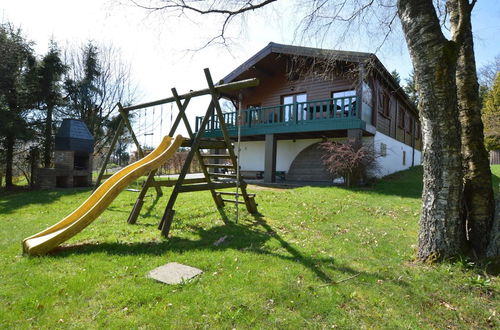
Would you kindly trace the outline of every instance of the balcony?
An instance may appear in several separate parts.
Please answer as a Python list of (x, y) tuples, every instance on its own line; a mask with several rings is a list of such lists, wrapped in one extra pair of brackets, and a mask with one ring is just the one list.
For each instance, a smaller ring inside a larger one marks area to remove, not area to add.
[[(365, 129), (366, 125), (359, 115), (359, 99), (356, 95), (347, 97), (335, 98), (265, 107), (251, 108), (242, 111), (241, 135), (246, 136), (272, 134), (297, 133), (327, 131), (354, 129)], [(212, 115), (205, 130), (205, 137), (222, 137), (219, 121), (217, 115)], [(223, 114), (230, 136), (237, 136), (237, 112), (228, 112)], [(196, 117), (195, 127), (197, 133), (204, 117)]]

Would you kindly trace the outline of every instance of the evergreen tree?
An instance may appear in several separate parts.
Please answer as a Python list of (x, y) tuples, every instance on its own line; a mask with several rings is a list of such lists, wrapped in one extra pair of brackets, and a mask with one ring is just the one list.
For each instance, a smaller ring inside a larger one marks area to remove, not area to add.
[(399, 72), (397, 70), (393, 70), (392, 72), (391, 70), (391, 74), (395, 81), (399, 84), (401, 83), (401, 78)]
[(69, 111), (73, 111), (78, 118), (84, 121), (95, 138), (97, 134), (96, 127), (96, 120), (98, 116), (98, 105), (95, 101), (101, 92), (98, 87), (98, 79), (101, 74), (98, 59), (98, 51), (96, 46), (90, 41), (82, 50), (81, 57), (72, 60), (71, 67), (71, 77), (67, 77), (65, 81), (65, 88), (67, 92), (69, 101)]
[(29, 110), (33, 107), (36, 85), (36, 59), (33, 53), (31, 42), (27, 41), (23, 36), (20, 29), (16, 29), (9, 24), (0, 24), (0, 31), (0, 132), (0, 142), (4, 150), (5, 172), (5, 181), (7, 189), (12, 187), (14, 150), (16, 142), (20, 140), (26, 140), (30, 138), (32, 133), (27, 119), (29, 114)]
[(408, 96), (411, 101), (417, 106), (418, 104), (418, 93), (413, 70), (409, 75), (409, 77), (405, 79), (406, 84), (403, 88), (405, 92)]
[(62, 61), (60, 51), (56, 43), (51, 40), (48, 52), (43, 58), (39, 66), (39, 97), (40, 103), (39, 107), (45, 112), (45, 120), (43, 130), (43, 163), (45, 167), (50, 167), (52, 158), (53, 132), (53, 114), (56, 107), (62, 104), (63, 100), (62, 95), (62, 75), (66, 72), (67, 68)]
[(94, 137), (96, 148), (95, 152), (99, 153), (101, 149), (106, 143), (108, 137), (114, 135), (113, 125), (109, 125), (116, 113), (115, 109), (116, 103), (120, 102), (125, 105), (130, 104), (134, 97), (135, 88), (131, 85), (130, 74), (130, 68), (121, 59), (118, 50), (110, 46), (97, 45), (91, 41), (84, 46), (76, 50), (68, 50), (65, 62), (69, 69), (66, 74), (64, 85), (67, 95), (68, 102), (62, 112), (63, 115), (83, 120)]

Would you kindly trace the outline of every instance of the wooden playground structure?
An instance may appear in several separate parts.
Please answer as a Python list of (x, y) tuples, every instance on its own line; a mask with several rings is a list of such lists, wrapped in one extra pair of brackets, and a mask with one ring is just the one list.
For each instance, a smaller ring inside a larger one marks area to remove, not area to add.
[[(209, 190), (216, 206), (220, 210), (228, 203), (245, 204), (247, 211), (253, 214), (257, 213), (257, 206), (254, 194), (247, 194), (246, 184), (242, 178), (239, 169), (238, 161), (233, 144), (229, 136), (219, 100), (222, 93), (257, 86), (259, 83), (258, 79), (249, 79), (226, 84), (221, 81), (216, 86), (213, 82), (209, 69), (205, 69), (204, 72), (208, 88), (179, 95), (176, 89), (172, 88), (172, 97), (135, 105), (124, 107), (119, 103), (117, 105), (121, 118), (120, 122), (100, 170), (95, 184), (96, 188), (100, 185), (107, 165), (120, 135), (125, 127), (128, 129), (140, 157), (144, 157), (144, 152), (129, 120), (129, 113), (136, 110), (175, 102), (179, 112), (167, 136), (173, 137), (181, 121), (184, 123), (188, 136), (182, 146), (190, 149), (177, 180), (159, 181), (154, 180), (157, 169), (150, 171), (128, 218), (128, 224), (135, 224), (142, 208), (146, 194), (150, 188), (155, 188), (158, 197), (162, 196), (161, 186), (174, 186), (162, 218), (158, 226), (163, 236), (168, 237), (175, 212), (174, 207), (177, 197), (181, 193)], [(193, 132), (186, 115), (186, 109), (193, 98), (206, 95), (210, 95), (210, 101), (205, 114), (197, 132)], [(223, 134), (223, 139), (204, 138), (204, 133), (214, 115)], [(195, 156), (199, 163), (203, 174), (202, 178), (189, 179), (185, 178)], [(219, 189), (231, 188), (236, 187), (236, 192), (219, 191)], [(244, 201), (239, 201), (240, 191)], [(211, 150), (208, 154), (201, 150)]]

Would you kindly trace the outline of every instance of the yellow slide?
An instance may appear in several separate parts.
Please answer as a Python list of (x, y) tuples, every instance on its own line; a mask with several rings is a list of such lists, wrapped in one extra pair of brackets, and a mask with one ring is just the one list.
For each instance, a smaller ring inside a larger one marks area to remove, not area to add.
[(184, 139), (181, 135), (178, 135), (172, 143), (172, 137), (165, 136), (159, 146), (147, 156), (117, 172), (98, 187), (86, 201), (72, 213), (56, 224), (38, 233), (23, 240), (23, 251), (30, 255), (40, 255), (45, 254), (81, 231), (91, 223), (106, 209), (122, 190), (141, 176), (159, 167), (172, 157), (176, 151), (181, 145)]

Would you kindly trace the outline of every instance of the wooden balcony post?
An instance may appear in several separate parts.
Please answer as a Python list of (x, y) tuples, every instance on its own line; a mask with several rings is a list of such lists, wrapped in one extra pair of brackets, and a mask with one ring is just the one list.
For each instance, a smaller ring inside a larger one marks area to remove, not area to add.
[(355, 112), (356, 110), (356, 117), (361, 118), (362, 105), (363, 99), (363, 86), (365, 74), (365, 70), (364, 63), (359, 63), (359, 69), (358, 67), (359, 73), (359, 80), (358, 85), (359, 83), (358, 89), (356, 103), (356, 107)]
[(293, 104), (294, 110), (295, 124), (298, 124), (298, 105), (295, 101)]

